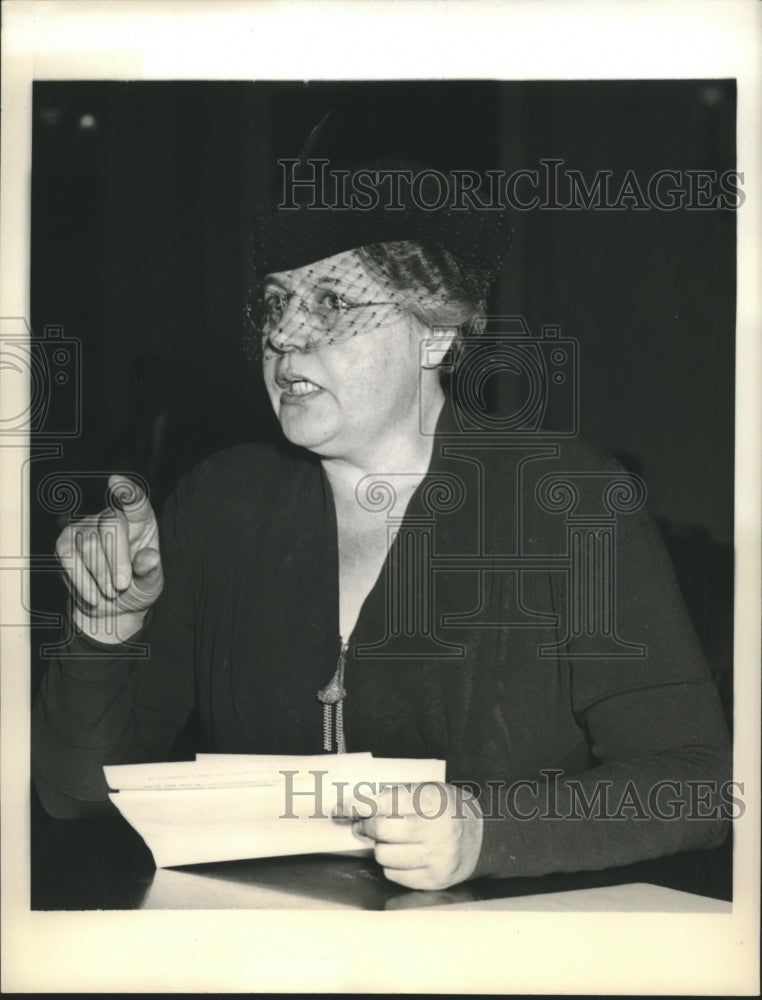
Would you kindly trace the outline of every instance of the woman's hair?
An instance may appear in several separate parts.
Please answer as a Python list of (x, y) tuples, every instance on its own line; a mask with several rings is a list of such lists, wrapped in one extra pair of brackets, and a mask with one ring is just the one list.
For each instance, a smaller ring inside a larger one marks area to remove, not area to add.
[(439, 244), (414, 241), (398, 241), (373, 244), (359, 248), (358, 255), (370, 273), (389, 283), (410, 313), (427, 327), (457, 327), (456, 342), (478, 331), (486, 310), (486, 305), (482, 292), (464, 273), (462, 268), (451, 254)]

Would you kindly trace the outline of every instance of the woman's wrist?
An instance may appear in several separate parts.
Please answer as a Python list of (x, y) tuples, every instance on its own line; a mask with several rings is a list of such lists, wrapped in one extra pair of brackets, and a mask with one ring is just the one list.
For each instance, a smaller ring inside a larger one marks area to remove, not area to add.
[(87, 637), (105, 645), (117, 645), (127, 642), (142, 629), (147, 615), (147, 611), (133, 612), (125, 612), (102, 618), (94, 618), (87, 615), (75, 606), (72, 613), (73, 622), (78, 631)]

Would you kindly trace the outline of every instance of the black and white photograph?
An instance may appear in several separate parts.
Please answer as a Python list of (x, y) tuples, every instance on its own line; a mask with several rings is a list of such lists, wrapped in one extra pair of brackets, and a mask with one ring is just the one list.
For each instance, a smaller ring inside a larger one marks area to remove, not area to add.
[[(435, 18), (438, 5), (410, 3), (382, 23), (369, 5), (303, 4), (274, 9), (255, 3), (134, 5), (92, 3), (71, 13), (103, 31), (116, 18), (198, 39), (210, 25), (247, 28), (230, 56), (209, 37), (203, 69), (154, 68), (158, 43), (135, 71), (73, 60), (30, 71), (22, 119), (23, 191), (2, 239), (20, 233), (25, 293), (3, 286), (2, 335), (4, 770), (13, 753), (15, 824), (3, 892), (27, 913), (11, 933), (32, 964), (39, 940), (54, 940), (45, 972), (14, 965), (8, 989), (205, 991), (754, 993), (758, 896), (758, 753), (746, 745), (758, 729), (757, 609), (738, 580), (758, 587), (758, 483), (749, 332), (758, 316), (748, 218), (760, 191), (746, 143), (752, 68), (735, 51), (670, 73), (645, 61), (617, 75), (598, 70), (596, 42), (555, 71), (525, 55), (499, 60), (498, 36), (480, 71), (441, 52), (418, 65), (401, 42), (399, 66), (383, 68), (378, 46)], [(485, 31), (534, 30), (525, 4), (441, 4), (456, 53), (466, 6)], [(570, 927), (576, 941), (611, 938), (642, 960), (631, 976), (570, 946), (550, 969), (539, 958)], [(34, 17), (49, 5), (63, 25), (61, 4), (3, 4), (22, 51)], [(318, 73), (289, 54), (289, 32), (298, 51), (337, 45)], [(750, 28), (749, 4), (731, 2), (725, 8)], [(561, 27), (549, 18), (545, 36), (564, 49)], [(360, 37), (372, 48), (368, 67), (357, 70)], [(315, 9), (324, 8), (326, 27), (307, 29)]]

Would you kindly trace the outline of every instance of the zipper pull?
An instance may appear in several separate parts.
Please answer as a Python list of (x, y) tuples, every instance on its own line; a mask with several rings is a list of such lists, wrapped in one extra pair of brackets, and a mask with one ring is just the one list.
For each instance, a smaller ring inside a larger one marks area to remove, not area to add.
[(347, 644), (342, 640), (338, 658), (336, 671), (328, 684), (317, 693), (317, 698), (323, 703), (324, 729), (324, 749), (330, 752), (333, 748), (333, 722), (335, 709), (337, 753), (346, 753), (346, 746), (343, 723), (343, 700), (346, 694), (343, 684)]
[(337, 669), (329, 684), (320, 690), (317, 695), (318, 699), (326, 705), (333, 705), (341, 700), (346, 696), (346, 692), (341, 683), (339, 676), (339, 670)]

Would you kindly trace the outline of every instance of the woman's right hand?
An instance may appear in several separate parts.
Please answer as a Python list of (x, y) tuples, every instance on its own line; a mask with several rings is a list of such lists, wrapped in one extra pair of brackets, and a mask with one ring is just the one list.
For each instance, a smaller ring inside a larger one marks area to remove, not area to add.
[(57, 540), (56, 554), (64, 569), (66, 582), (74, 598), (74, 620), (79, 629), (96, 640), (107, 643), (125, 642), (140, 629), (148, 611), (160, 595), (163, 585), (158, 526), (154, 512), (145, 493), (127, 477), (111, 476), (108, 484), (115, 503), (97, 514), (67, 525)]

